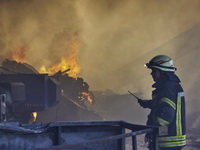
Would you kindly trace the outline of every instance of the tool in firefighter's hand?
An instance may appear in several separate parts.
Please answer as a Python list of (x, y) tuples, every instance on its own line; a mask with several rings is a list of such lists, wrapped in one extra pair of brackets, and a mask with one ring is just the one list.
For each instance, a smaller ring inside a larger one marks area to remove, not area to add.
[(138, 101), (141, 100), (141, 99), (134, 95), (132, 92), (128, 91), (131, 95), (137, 99)]
[(132, 96), (136, 98), (140, 106), (144, 108), (145, 108), (149, 107), (147, 106), (148, 104), (146, 100), (143, 100), (134, 95), (132, 92), (128, 91)]

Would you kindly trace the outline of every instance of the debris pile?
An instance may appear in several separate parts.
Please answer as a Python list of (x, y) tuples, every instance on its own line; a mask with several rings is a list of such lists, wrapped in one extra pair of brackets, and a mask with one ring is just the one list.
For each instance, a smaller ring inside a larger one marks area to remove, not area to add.
[[(38, 115), (36, 121), (42, 122), (57, 121), (69, 121), (90, 120), (102, 120), (102, 117), (95, 112), (91, 109), (91, 106), (94, 102), (94, 97), (92, 93), (89, 89), (89, 85), (80, 77), (75, 78), (68, 76), (67, 72), (70, 70), (68, 69), (63, 72), (59, 71), (56, 73), (50, 76), (51, 77), (56, 79), (60, 85), (60, 90), (61, 98), (60, 102), (51, 108), (48, 108), (47, 110), (40, 112), (38, 112)], [(1, 74), (39, 74), (39, 73), (35, 68), (28, 64), (6, 59), (2, 63), (0, 70)]]
[(92, 93), (89, 89), (89, 85), (83, 80), (84, 79), (80, 77), (74, 78), (69, 76), (66, 72), (70, 70), (69, 69), (63, 72), (60, 71), (54, 74), (53, 77), (54, 77), (61, 83), (61, 87), (62, 93), (66, 98), (71, 99), (76, 103), (77, 103), (83, 106), (84, 107), (89, 107), (91, 103), (92, 105), (94, 102), (94, 97)]

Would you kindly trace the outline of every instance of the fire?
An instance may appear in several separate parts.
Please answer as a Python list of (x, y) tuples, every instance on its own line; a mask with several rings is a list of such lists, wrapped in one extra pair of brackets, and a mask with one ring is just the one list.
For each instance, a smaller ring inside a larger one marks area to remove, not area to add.
[(68, 69), (71, 69), (66, 73), (71, 77), (77, 78), (77, 75), (80, 71), (80, 65), (78, 64), (76, 59), (74, 58), (76, 57), (71, 57), (71, 56), (67, 58), (62, 58), (60, 62), (60, 63), (57, 64), (52, 66), (48, 71), (50, 75), (52, 75), (59, 71), (63, 72)]
[[(75, 41), (74, 42), (73, 41), (69, 47), (68, 52), (68, 53), (66, 57), (62, 57), (59, 63), (55, 64), (51, 67), (48, 69), (43, 65), (39, 70), (40, 73), (47, 73), (51, 75), (52, 75), (60, 71), (64, 73), (65, 74), (67, 73), (70, 77), (77, 78), (78, 72), (79, 74), (81, 67), (80, 69), (80, 64), (78, 62), (78, 50), (80, 45), (79, 42)], [(68, 70), (67, 72), (65, 71)]]
[(43, 74), (45, 74), (49, 72), (47, 71), (45, 66), (44, 65), (40, 68), (39, 72)]
[(37, 112), (32, 112), (33, 117), (33, 121), (34, 123), (37, 117)]
[(26, 62), (26, 52), (27, 50), (25, 46), (18, 46), (14, 48), (11, 52), (11, 59), (16, 61), (19, 62), (23, 63)]
[(87, 102), (88, 101), (92, 104), (93, 103), (93, 99), (91, 93), (89, 92), (82, 92), (82, 95), (87, 98)]

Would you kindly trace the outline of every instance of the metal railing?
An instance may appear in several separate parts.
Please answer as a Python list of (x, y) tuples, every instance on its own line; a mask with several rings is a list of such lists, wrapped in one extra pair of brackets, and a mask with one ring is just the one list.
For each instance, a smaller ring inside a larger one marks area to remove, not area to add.
[[(128, 129), (132, 131), (128, 133), (124, 133), (117, 135), (102, 138), (81, 142), (77, 141), (77, 143), (72, 144), (68, 144), (52, 146), (47, 148), (43, 148), (33, 149), (36, 150), (56, 150), (69, 149), (77, 148), (81, 150), (82, 150), (82, 148), (92, 144), (98, 144), (103, 145), (107, 142), (117, 140), (122, 140), (118, 142), (123, 142), (122, 147), (119, 148), (119, 150), (125, 150), (124, 140), (128, 137), (132, 137), (132, 148), (133, 150), (137, 150), (138, 146), (137, 145), (137, 135), (145, 134), (148, 133), (152, 133), (153, 136), (152, 141), (154, 149), (154, 150), (158, 150), (158, 128), (140, 125), (137, 125), (129, 123), (122, 121), (105, 121), (101, 122), (75, 122), (67, 125), (70, 126), (77, 126), (81, 125), (82, 127), (85, 126), (89, 127), (93, 126), (97, 126), (97, 131), (100, 126), (120, 126), (122, 130), (123, 129)], [(64, 122), (63, 126), (66, 125)], [(56, 124), (52, 125), (55, 126)]]
[(138, 146), (137, 140), (137, 136), (140, 135), (150, 133), (153, 135), (152, 139), (152, 143), (154, 150), (158, 150), (158, 128), (148, 126), (140, 125), (133, 124), (122, 121), (94, 121), (88, 122), (56, 122), (43, 124), (39, 123), (28, 124), (26, 125), (21, 125), (18, 123), (10, 123), (8, 122), (0, 123), (0, 149), (9, 150), (56, 150), (65, 150), (63, 149), (72, 150), (126, 150), (126, 138), (132, 138), (132, 150), (137, 150)]

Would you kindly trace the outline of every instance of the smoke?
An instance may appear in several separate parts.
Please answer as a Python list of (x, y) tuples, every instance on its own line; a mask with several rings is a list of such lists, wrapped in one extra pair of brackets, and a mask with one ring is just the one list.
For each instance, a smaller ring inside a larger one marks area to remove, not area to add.
[[(87, 0), (78, 3), (77, 7), (79, 11), (80, 18), (82, 18), (82, 30), (83, 40), (85, 44), (84, 51), (82, 54), (81, 61), (83, 65), (82, 75), (86, 78), (94, 89), (104, 89), (109, 88), (119, 92), (125, 92), (129, 89), (136, 91), (139, 90), (143, 90), (143, 91), (151, 85), (152, 81), (150, 77), (144, 76), (151, 73), (143, 67), (144, 63), (154, 56), (152, 50), (169, 41), (178, 35), (186, 31), (199, 22), (198, 13), (199, 15), (199, 1), (193, 1), (193, 3), (187, 0), (181, 1), (160, 1), (156, 0), (144, 1), (134, 1), (130, 0), (120, 1), (93, 1)], [(170, 47), (163, 52), (172, 56), (172, 58), (176, 57), (181, 52), (171, 52)], [(145, 82), (137, 79), (142, 78)]]
[[(84, 78), (90, 86), (91, 90), (100, 90), (111, 89), (118, 92), (125, 92), (129, 89), (134, 91), (145, 90), (151, 85), (152, 79), (145, 75), (149, 75), (149, 70), (144, 69), (142, 65), (153, 56), (151, 52), (157, 47), (179, 35), (199, 22), (200, 1), (196, 0), (191, 1), (187, 0), (176, 1), (172, 0), (165, 1), (155, 0), (122, 0), (67, 0), (5, 0), (0, 0), (0, 48), (1, 52), (0, 59), (8, 58), (10, 53), (15, 46), (23, 46), (27, 48), (26, 57), (28, 63), (38, 69), (42, 65), (49, 66), (58, 62), (61, 57), (67, 55), (68, 48), (71, 42), (76, 38), (80, 41), (81, 45), (79, 54), (79, 58), (82, 70), (80, 76)], [(165, 54), (169, 54), (176, 58), (178, 52), (169, 52), (166, 50)], [(144, 80), (137, 80), (142, 77)]]
[(8, 1), (1, 1), (0, 10), (0, 17), (1, 19), (0, 24), (1, 28), (0, 41), (1, 55), (6, 58), (9, 51), (12, 51), (15, 46), (19, 46), (24, 45), (27, 47), (27, 61), (31, 64), (37, 68), (42, 65), (50, 65), (54, 63), (59, 60), (61, 56), (66, 55), (67, 48), (72, 39), (73, 35), (79, 31), (78, 20), (74, 6), (73, 1), (55, 0), (43, 0), (39, 1), (35, 0), (28, 0), (30, 1), (22, 0), (17, 1), (13, 0)]

